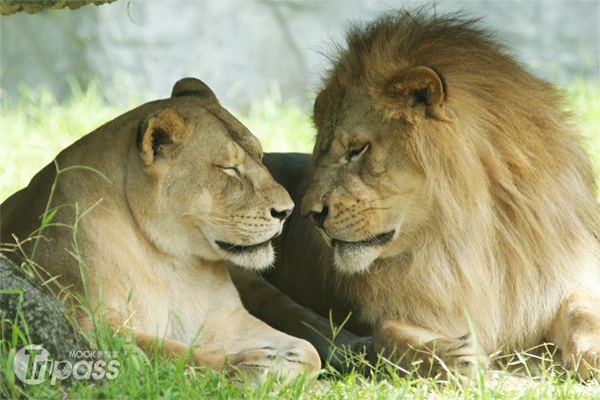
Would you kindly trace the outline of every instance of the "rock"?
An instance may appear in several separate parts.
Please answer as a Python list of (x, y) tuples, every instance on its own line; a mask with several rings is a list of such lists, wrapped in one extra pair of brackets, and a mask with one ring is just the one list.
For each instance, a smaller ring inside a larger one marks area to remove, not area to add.
[(48, 9), (57, 9), (64, 8), (75, 9), (88, 4), (93, 4), (98, 5), (112, 2), (117, 0), (39, 0), (3, 0), (0, 6), (0, 14), (5, 15), (13, 14), (18, 12), (35, 13)]

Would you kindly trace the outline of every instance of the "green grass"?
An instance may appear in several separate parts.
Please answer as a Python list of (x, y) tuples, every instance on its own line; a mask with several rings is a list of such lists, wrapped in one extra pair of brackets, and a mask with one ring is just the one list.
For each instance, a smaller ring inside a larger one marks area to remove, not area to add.
[[(108, 360), (118, 360), (119, 375), (113, 380), (103, 379), (97, 384), (77, 382), (71, 387), (51, 385), (49, 381), (28, 388), (26, 392), (11, 384), (8, 391), (3, 392), (0, 387), (0, 397), (5, 398), (24, 396), (37, 399), (82, 398), (124, 398), (205, 399), (374, 399), (508, 399), (595, 399), (600, 395), (597, 383), (582, 385), (572, 378), (563, 378), (551, 371), (534, 377), (517, 376), (502, 372), (481, 373), (472, 379), (453, 379), (401, 377), (381, 367), (382, 376), (376, 379), (364, 377), (358, 374), (334, 375), (321, 379), (303, 376), (289, 382), (281, 382), (269, 375), (250, 382), (232, 381), (222, 373), (206, 368), (192, 368), (179, 361), (169, 361), (154, 355), (147, 355), (124, 339), (103, 333), (103, 349), (110, 349), (112, 356)], [(0, 355), (0, 370), (6, 366), (10, 369), (10, 356)]]
[[(545, 399), (600, 398), (600, 389), (597, 382), (582, 385), (570, 376), (563, 376), (549, 367), (536, 374), (512, 374), (502, 371), (479, 373), (473, 380), (401, 377), (387, 371), (386, 365), (380, 366), (380, 379), (367, 379), (357, 373), (340, 375), (331, 370), (323, 378), (305, 377), (285, 383), (268, 376), (256, 383), (242, 383), (229, 380), (221, 373), (208, 369), (197, 369), (153, 355), (145, 354), (125, 338), (100, 331), (99, 336), (102, 349), (114, 352), (119, 365), (119, 376), (113, 380), (105, 379), (95, 384), (78, 382), (71, 389), (47, 383), (31, 387), (24, 395), (33, 398), (125, 398), (296, 399), (389, 399), (451, 398), (496, 399)], [(84, 89), (74, 83), (72, 100), (59, 104), (48, 91), (33, 91), (23, 88), (18, 102), (0, 101), (0, 124), (3, 134), (3, 144), (0, 148), (0, 202), (27, 183), (34, 173), (51, 161), (58, 151), (91, 130), (129, 109), (151, 99), (141, 96), (117, 100), (94, 84)], [(232, 112), (261, 139), (265, 151), (311, 151), (314, 132), (308, 116), (298, 105), (282, 101), (275, 87), (269, 99), (253, 105), (244, 112)], [(577, 82), (567, 89), (568, 96), (598, 176), (600, 175), (600, 84)], [(14, 377), (11, 373), (11, 354), (0, 351), (0, 398), (21, 396), (23, 392), (14, 384)], [(2, 388), (2, 375), (8, 380)], [(108, 104), (122, 104), (119, 108)]]

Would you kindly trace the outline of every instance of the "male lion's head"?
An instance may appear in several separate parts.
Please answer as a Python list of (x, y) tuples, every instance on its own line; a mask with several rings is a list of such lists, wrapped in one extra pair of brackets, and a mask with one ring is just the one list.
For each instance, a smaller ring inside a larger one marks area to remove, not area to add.
[(413, 92), (422, 87), (431, 92), (432, 98), (415, 96), (413, 105), (409, 106), (414, 121), (385, 118), (377, 107), (367, 85), (361, 83), (341, 86), (338, 82), (333, 83), (320, 93), (316, 101), (314, 119), (319, 132), (314, 150), (314, 178), (302, 203), (302, 213), (308, 215), (320, 230), (327, 243), (334, 248), (335, 266), (344, 272), (357, 272), (366, 270), (376, 258), (398, 255), (411, 247), (421, 227), (430, 220), (430, 208), (423, 171), (417, 166), (408, 146), (410, 136), (418, 134), (420, 130), (434, 129), (435, 119), (429, 115), (428, 108), (440, 107), (443, 95), (443, 87), (437, 75), (433, 70), (423, 67), (407, 71), (406, 76), (414, 87), (405, 87), (403, 82), (390, 83), (390, 95), (411, 97)]
[(289, 216), (294, 205), (286, 191), (274, 181), (262, 162), (262, 149), (260, 143), (246, 128), (221, 106), (212, 91), (204, 83), (188, 77), (175, 85), (170, 103), (147, 116), (139, 126), (136, 146), (130, 153), (125, 181), (126, 195), (132, 214), (147, 235), (161, 251), (183, 257), (198, 257), (213, 261), (225, 259), (244, 267), (256, 269), (270, 265), (275, 258), (271, 240), (280, 234), (285, 219)]
[[(447, 123), (446, 100), (446, 88), (442, 77), (431, 64), (419, 61), (417, 55), (399, 56), (393, 48), (402, 48), (401, 43), (387, 43), (385, 49), (369, 41), (359, 28), (349, 33), (348, 49), (342, 52), (315, 102), (314, 119), (318, 132), (313, 154), (314, 178), (303, 201), (302, 210), (317, 226), (328, 244), (334, 248), (335, 264), (340, 271), (351, 272), (365, 271), (375, 259), (397, 255), (412, 248), (422, 227), (430, 222), (431, 202), (426, 183), (426, 177), (415, 156), (415, 139), (421, 135), (438, 135), (439, 125)], [(370, 26), (370, 34), (379, 35), (385, 24)]]
[[(348, 34), (346, 48), (341, 51), (327, 75), (314, 104), (314, 122), (318, 131), (313, 154), (313, 180), (303, 200), (302, 213), (313, 221), (334, 251), (335, 265), (342, 272), (365, 272), (375, 260), (397, 256), (409, 258), (425, 254), (435, 263), (432, 242), (439, 257), (465, 259), (465, 249), (470, 248), (470, 260), (494, 256), (494, 225), (504, 234), (538, 227), (545, 232), (528, 232), (524, 237), (548, 234), (559, 225), (548, 223), (542, 229), (535, 210), (536, 204), (565, 203), (557, 191), (548, 189), (562, 184), (565, 192), (573, 192), (572, 183), (582, 177), (593, 187), (586, 156), (572, 136), (559, 96), (549, 85), (531, 75), (509, 57), (502, 47), (473, 21), (453, 16), (432, 17), (419, 12), (412, 13), (402, 12), (388, 15), (364, 26), (355, 26)], [(585, 199), (587, 192), (577, 196)]]

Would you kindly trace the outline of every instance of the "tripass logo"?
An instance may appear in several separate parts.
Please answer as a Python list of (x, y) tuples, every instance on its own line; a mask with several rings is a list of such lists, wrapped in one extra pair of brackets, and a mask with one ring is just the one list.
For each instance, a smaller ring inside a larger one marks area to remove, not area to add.
[[(28, 385), (36, 385), (50, 379), (53, 386), (57, 380), (63, 380), (72, 376), (75, 380), (90, 379), (99, 380), (104, 378), (111, 379), (115, 379), (119, 374), (118, 368), (121, 364), (116, 360), (95, 359), (100, 356), (105, 357), (109, 357), (116, 352), (74, 351), (70, 352), (69, 356), (73, 359), (82, 359), (75, 362), (67, 360), (58, 361), (52, 360), (49, 352), (42, 346), (33, 344), (24, 347), (17, 351), (13, 360), (13, 367), (15, 374), (19, 380)], [(96, 360), (91, 361), (92, 357)]]

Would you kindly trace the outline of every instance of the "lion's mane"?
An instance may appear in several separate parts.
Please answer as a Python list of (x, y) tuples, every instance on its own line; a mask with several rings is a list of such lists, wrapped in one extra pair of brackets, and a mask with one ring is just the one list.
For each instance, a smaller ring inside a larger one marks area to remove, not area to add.
[(441, 332), (463, 334), (455, 322), (467, 314), (476, 329), (479, 343), (488, 351), (495, 351), (498, 347), (523, 348), (537, 344), (546, 334), (561, 299), (575, 286), (584, 287), (597, 279), (599, 254), (598, 238), (599, 214), (592, 168), (565, 110), (561, 94), (548, 84), (529, 73), (510, 56), (506, 49), (472, 21), (452, 16), (429, 18), (424, 15), (402, 13), (387, 16), (365, 26), (356, 26), (349, 31), (347, 47), (340, 51), (325, 79), (325, 86), (316, 103), (314, 117), (324, 144), (332, 134), (326, 114), (335, 114), (348, 86), (366, 84), (374, 109), (385, 120), (413, 123), (411, 104), (399, 105), (399, 100), (385, 91), (403, 68), (422, 65), (433, 69), (442, 79), (444, 90), (443, 108), (429, 111), (429, 117), (437, 121), (407, 134), (398, 132), (404, 153), (424, 174), (433, 217), (410, 251), (391, 260), (378, 258), (367, 273), (354, 275), (336, 274), (347, 296), (358, 308), (363, 321), (371, 323), (381, 318), (398, 317)]

